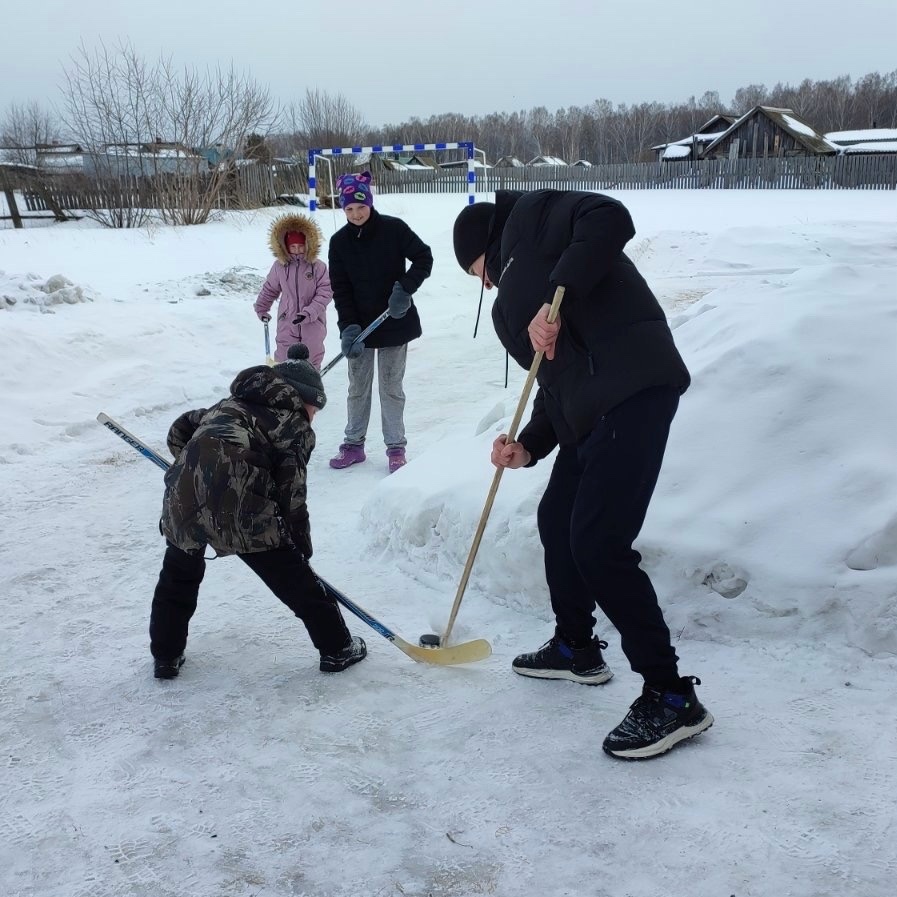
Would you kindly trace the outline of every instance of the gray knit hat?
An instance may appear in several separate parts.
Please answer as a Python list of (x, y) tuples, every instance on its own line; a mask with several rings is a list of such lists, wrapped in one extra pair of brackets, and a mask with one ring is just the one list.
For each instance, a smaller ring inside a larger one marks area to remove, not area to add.
[(291, 345), (288, 351), (288, 360), (274, 365), (271, 369), (284, 379), (300, 393), (303, 401), (320, 409), (325, 408), (326, 398), (320, 373), (308, 360), (309, 356), (308, 347), (302, 343)]

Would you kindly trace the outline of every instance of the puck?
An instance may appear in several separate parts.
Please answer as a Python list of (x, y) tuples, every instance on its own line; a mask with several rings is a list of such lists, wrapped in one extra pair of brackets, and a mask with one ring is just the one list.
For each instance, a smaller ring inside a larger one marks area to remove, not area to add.
[(434, 648), (440, 647), (440, 636), (436, 634), (423, 634), (419, 640), (419, 645), (423, 647)]

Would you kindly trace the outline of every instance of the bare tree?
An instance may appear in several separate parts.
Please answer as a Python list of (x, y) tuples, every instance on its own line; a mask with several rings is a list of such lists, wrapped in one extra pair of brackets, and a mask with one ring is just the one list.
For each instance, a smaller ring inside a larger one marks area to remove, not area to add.
[(148, 219), (151, 207), (157, 207), (166, 223), (193, 224), (206, 222), (233, 174), (233, 162), (251, 132), (263, 135), (277, 122), (278, 111), (267, 90), (234, 68), (200, 71), (176, 68), (168, 57), (149, 64), (126, 42), (110, 49), (101, 43), (92, 52), (82, 44), (64, 71), (63, 118), (70, 133), (83, 147), (89, 160), (89, 172), (99, 183), (97, 207), (90, 212), (100, 221), (114, 227), (138, 227)]
[(0, 144), (4, 149), (6, 161), (22, 164), (33, 165), (37, 163), (35, 148), (37, 144), (50, 144), (59, 137), (59, 128), (52, 115), (36, 101), (21, 104), (13, 103), (8, 107), (0, 124)]
[(347, 146), (356, 145), (367, 126), (360, 111), (348, 101), (342, 93), (333, 95), (318, 89), (308, 89), (304, 97), (290, 106), (286, 116), (293, 137), (296, 153), (303, 153), (313, 148)]

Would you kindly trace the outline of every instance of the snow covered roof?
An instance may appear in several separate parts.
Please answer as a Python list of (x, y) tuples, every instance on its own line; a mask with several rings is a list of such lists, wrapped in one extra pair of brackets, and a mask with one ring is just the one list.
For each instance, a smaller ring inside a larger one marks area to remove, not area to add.
[(83, 153), (82, 147), (78, 144), (35, 144), (34, 149), (40, 155), (54, 155), (77, 154)]
[(524, 167), (524, 163), (515, 156), (501, 156), (495, 163), (495, 167)]
[(536, 167), (541, 166), (566, 166), (569, 164), (559, 157), (547, 155), (540, 155), (535, 157), (525, 164)]
[(885, 141), (877, 141), (863, 142), (842, 146), (840, 150), (842, 154), (890, 153), (897, 153), (897, 140)]
[(20, 172), (39, 172), (40, 170), (39, 166), (15, 162), (9, 162), (0, 160), (0, 168), (7, 168), (16, 170)]
[(677, 144), (670, 144), (672, 145), (667, 145), (662, 154), (661, 158), (665, 160), (681, 159), (688, 158), (691, 154), (691, 147)]
[(589, 161), (584, 159), (580, 159), (572, 163), (572, 167), (591, 167), (594, 165)]
[[(468, 162), (467, 160), (456, 160), (447, 162), (439, 163), (439, 168), (467, 168)], [(474, 162), (474, 167), (478, 169), (491, 168), (492, 166), (487, 164), (485, 165), (477, 158)]]
[(662, 144), (652, 147), (653, 150), (661, 150), (667, 147), (678, 146), (690, 146), (694, 143), (704, 144), (712, 142), (725, 133), (725, 130), (718, 131), (709, 133), (705, 132), (697, 132), (692, 135), (670, 143)]
[(871, 129), (848, 130), (828, 132), (824, 136), (830, 142), (840, 145), (849, 145), (853, 143), (865, 143), (877, 141), (892, 141), (897, 140), (897, 128), (873, 128)]

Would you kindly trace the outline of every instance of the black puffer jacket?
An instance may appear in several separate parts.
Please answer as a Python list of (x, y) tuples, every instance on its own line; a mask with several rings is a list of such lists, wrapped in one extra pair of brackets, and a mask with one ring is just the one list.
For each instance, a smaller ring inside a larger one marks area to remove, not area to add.
[[(386, 310), (394, 284), (398, 281), (408, 293), (414, 294), (431, 272), (433, 263), (431, 250), (402, 219), (381, 214), (373, 208), (370, 217), (361, 227), (348, 223), (333, 235), (329, 245), (330, 279), (341, 333), (351, 324), (360, 325), (363, 329)], [(364, 341), (367, 348), (382, 348), (402, 345), (421, 336), (422, 330), (417, 309), (413, 303), (406, 315), (400, 319), (388, 318)], [(412, 262), (406, 272), (406, 261)]]
[(566, 287), (560, 314), (562, 324), (553, 361), (543, 359), (538, 372), (538, 388), (531, 420), (518, 437), (536, 461), (550, 453), (557, 444), (574, 444), (589, 433), (604, 413), (645, 388), (668, 385), (684, 393), (690, 382), (688, 371), (677, 350), (663, 312), (652, 291), (622, 249), (635, 233), (630, 215), (622, 204), (607, 196), (588, 192), (543, 190), (527, 193), (499, 191), (496, 197), (496, 212), (487, 251), (487, 272), (499, 289), (492, 313), (496, 332), (508, 352), (523, 368), (530, 368), (534, 355), (526, 328), (544, 302), (551, 302), (556, 285)]

